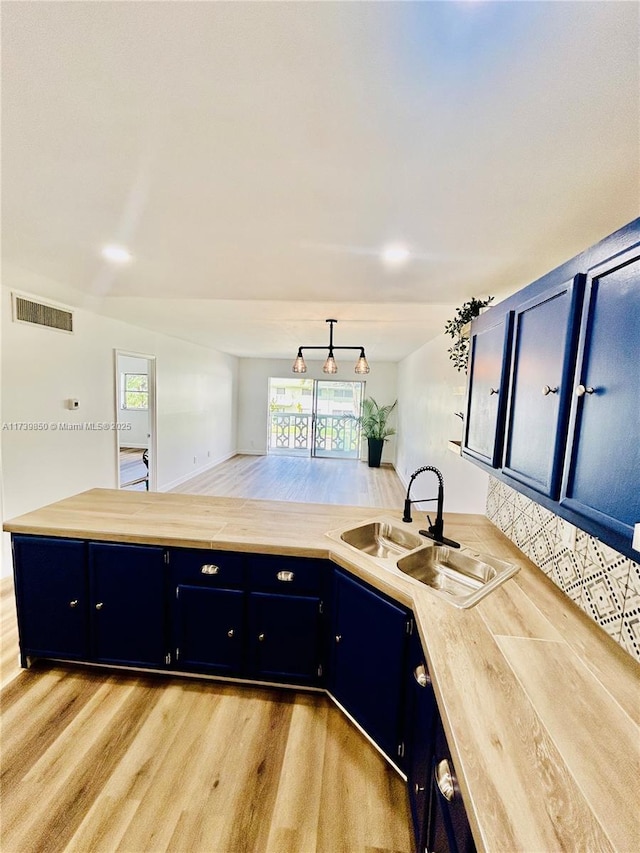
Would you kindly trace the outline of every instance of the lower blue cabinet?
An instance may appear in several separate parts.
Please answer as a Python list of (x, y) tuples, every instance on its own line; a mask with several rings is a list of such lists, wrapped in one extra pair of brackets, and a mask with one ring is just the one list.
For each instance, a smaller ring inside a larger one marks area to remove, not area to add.
[(98, 662), (161, 668), (166, 667), (168, 650), (164, 553), (163, 547), (90, 542), (88, 546), (91, 624), (92, 632), (92, 659)]
[(217, 589), (191, 585), (181, 584), (176, 586), (174, 609), (175, 653), (175, 664), (178, 669), (183, 669), (235, 676), (242, 672), (245, 635), (245, 612), (244, 593), (239, 590)]
[(286, 681), (302, 684), (318, 685), (322, 679), (322, 601), (317, 597), (262, 593), (249, 593), (249, 656), (250, 676), (258, 680), (275, 681)]
[(333, 646), (331, 666), (330, 690), (338, 701), (395, 763), (403, 767), (405, 754), (403, 716), (403, 703), (407, 642), (412, 626), (412, 616), (406, 609), (352, 576), (340, 570), (336, 570), (334, 580)]
[(418, 635), (415, 631), (410, 641), (406, 689), (406, 767), (408, 791), (417, 853), (423, 853), (426, 849), (426, 838), (427, 818), (431, 792), (430, 779), (432, 762), (435, 749), (435, 724), (437, 716), (437, 705), (427, 664)]
[(430, 802), (426, 833), (426, 850), (430, 853), (477, 853), (456, 775), (455, 769), (440, 718), (437, 715), (435, 745), (431, 766), (430, 793)]
[(12, 539), (21, 659), (22, 665), (27, 666), (27, 657), (37, 656), (76, 660), (86, 660), (89, 656), (89, 593), (86, 572), (86, 542), (60, 538), (14, 535)]

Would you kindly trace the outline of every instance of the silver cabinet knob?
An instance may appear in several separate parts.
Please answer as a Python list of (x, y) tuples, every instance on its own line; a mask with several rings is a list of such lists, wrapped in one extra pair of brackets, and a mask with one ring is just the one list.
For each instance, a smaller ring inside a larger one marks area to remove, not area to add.
[(233, 638), (234, 636), (234, 629), (229, 629), (227, 633), (227, 635), (229, 638)]
[(575, 390), (575, 396), (582, 397), (586, 394), (593, 394), (595, 390), (593, 387), (582, 385), (584, 384), (579, 384)]
[(558, 391), (558, 386), (550, 387), (552, 386), (546, 385), (542, 388), (542, 393), (544, 396), (548, 396), (550, 394), (556, 394)]
[(415, 783), (414, 788), (415, 794), (417, 794), (425, 791), (425, 786), (422, 786), (417, 783)]
[(279, 571), (276, 576), (278, 581), (285, 582), (292, 582), (294, 579), (294, 572), (290, 571)]
[(424, 664), (419, 664), (414, 671), (414, 677), (416, 681), (421, 687), (425, 687), (431, 683), (431, 679), (428, 673)]
[(69, 603), (70, 608), (76, 608), (78, 604), (79, 603), (77, 599), (73, 600), (72, 599)]
[(204, 564), (201, 568), (201, 573), (207, 575), (217, 575), (219, 572), (219, 566), (212, 564)]
[(262, 633), (258, 635), (258, 641), (263, 642), (265, 639), (265, 635), (266, 634)]
[(491, 388), (490, 387), (489, 394), (490, 396), (499, 394), (499, 389)]
[(454, 799), (455, 794), (454, 779), (451, 768), (447, 759), (442, 759), (437, 765), (435, 769), (435, 780), (439, 790), (445, 799), (450, 802)]
[(340, 643), (342, 639), (342, 635), (341, 635), (337, 634), (339, 635), (335, 635), (335, 641), (336, 643)]
[(98, 602), (97, 604), (96, 602), (95, 609), (97, 610), (102, 610), (104, 605), (103, 602)]

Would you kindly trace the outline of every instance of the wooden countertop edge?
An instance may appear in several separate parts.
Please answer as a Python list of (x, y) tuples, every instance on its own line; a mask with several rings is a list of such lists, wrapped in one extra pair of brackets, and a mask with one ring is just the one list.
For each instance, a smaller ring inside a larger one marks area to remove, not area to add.
[[(41, 515), (51, 507), (5, 522), (4, 530), (14, 533), (236, 551), (329, 559), (413, 611), (430, 672), (478, 851), (494, 851), (522, 840), (508, 835), (509, 816), (488, 818), (485, 788), (472, 780), (479, 760), (470, 745), (467, 731), (474, 709), (466, 712), (447, 659), (454, 648), (445, 644), (442, 634), (453, 631), (460, 665), (471, 667), (476, 690), (491, 683), (474, 660), (473, 651), (460, 642), (461, 625), (487, 645), (482, 658), (499, 662), (508, 687), (543, 729), (544, 725), (527, 692), (518, 681), (500, 645), (502, 604), (534, 608), (534, 637), (528, 627), (521, 634), (509, 624), (504, 637), (559, 643), (590, 671), (614, 704), (638, 724), (637, 683), (640, 666), (603, 632), (497, 529), (484, 516), (445, 515), (447, 534), (469, 542), (471, 548), (482, 552), (482, 542), (491, 542), (490, 554), (519, 563), (520, 572), (471, 610), (462, 611), (445, 604), (415, 582), (378, 565), (339, 542), (317, 535), (325, 520), (335, 527), (391, 514), (401, 519), (397, 510), (316, 505), (317, 513), (309, 544), (279, 542), (277, 530), (264, 536), (252, 525), (240, 530), (226, 519), (219, 518), (215, 535), (195, 536), (183, 528), (170, 535), (159, 535), (158, 523), (143, 520), (144, 508), (134, 515), (141, 528), (135, 533), (96, 531), (97, 519), (90, 525), (43, 522)], [(232, 512), (273, 508), (271, 502), (221, 499), (220, 506)], [(575, 782), (571, 767), (559, 755), (556, 777)], [(585, 795), (583, 799), (592, 832), (597, 834), (598, 826), (593, 807)], [(314, 510), (296, 505), (296, 511), (289, 514), (303, 518)], [(173, 495), (163, 503), (181, 505), (183, 496)], [(210, 506), (213, 499), (199, 498), (191, 503)], [(607, 830), (603, 826), (601, 844), (608, 840)], [(82, 504), (81, 495), (69, 501)], [(89, 500), (97, 489), (83, 495)]]

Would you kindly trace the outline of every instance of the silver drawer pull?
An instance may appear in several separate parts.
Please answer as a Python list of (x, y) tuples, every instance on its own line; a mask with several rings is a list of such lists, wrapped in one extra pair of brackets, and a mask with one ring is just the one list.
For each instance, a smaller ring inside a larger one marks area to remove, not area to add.
[(499, 393), (499, 389), (495, 389), (491, 387), (490, 386), (489, 392), (489, 396), (496, 395), (500, 394)]
[(421, 687), (425, 687), (431, 683), (431, 679), (428, 673), (424, 664), (419, 664), (414, 671), (414, 677), (416, 681)]
[(69, 606), (72, 608), (76, 608), (78, 605), (78, 600), (76, 599), (69, 601)]
[(548, 396), (550, 394), (556, 394), (558, 391), (558, 386), (554, 386), (552, 387), (548, 385), (544, 385), (546, 386), (543, 386), (542, 393), (544, 396)]
[(278, 581), (287, 582), (292, 582), (294, 579), (294, 572), (290, 571), (279, 571), (276, 576)]
[(217, 575), (219, 572), (219, 566), (212, 564), (204, 564), (201, 568), (201, 573), (207, 575)]
[(442, 759), (437, 765), (435, 769), (435, 780), (439, 790), (445, 799), (449, 802), (453, 800), (455, 795), (454, 778), (449, 763), (446, 759)]
[(234, 630), (233, 628), (228, 630), (227, 635), (229, 638), (233, 638), (234, 636)]

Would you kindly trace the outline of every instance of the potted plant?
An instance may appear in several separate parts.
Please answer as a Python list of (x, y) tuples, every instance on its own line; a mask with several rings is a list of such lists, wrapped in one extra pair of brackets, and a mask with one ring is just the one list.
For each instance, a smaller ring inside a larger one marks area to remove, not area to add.
[(470, 322), (480, 314), (482, 310), (492, 302), (494, 297), (490, 296), (485, 300), (480, 300), (473, 298), (457, 309), (455, 317), (445, 323), (445, 333), (454, 338), (454, 344), (448, 351), (451, 360), (458, 372), (466, 372), (468, 363), (469, 351), (469, 336), (466, 328)]
[(368, 467), (380, 467), (381, 456), (385, 440), (396, 433), (395, 428), (388, 426), (389, 417), (397, 405), (397, 400), (391, 404), (380, 406), (374, 398), (364, 398), (362, 405), (362, 414), (355, 419), (368, 442)]

